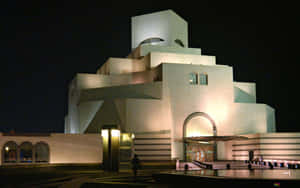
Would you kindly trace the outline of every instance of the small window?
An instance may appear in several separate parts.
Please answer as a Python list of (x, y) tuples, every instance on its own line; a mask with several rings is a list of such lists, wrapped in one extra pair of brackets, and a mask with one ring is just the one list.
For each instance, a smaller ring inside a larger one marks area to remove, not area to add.
[(200, 77), (200, 85), (208, 85), (208, 75), (203, 73), (201, 73), (199, 77)]
[(198, 74), (196, 73), (190, 73), (189, 76), (189, 82), (191, 85), (195, 85), (198, 84)]

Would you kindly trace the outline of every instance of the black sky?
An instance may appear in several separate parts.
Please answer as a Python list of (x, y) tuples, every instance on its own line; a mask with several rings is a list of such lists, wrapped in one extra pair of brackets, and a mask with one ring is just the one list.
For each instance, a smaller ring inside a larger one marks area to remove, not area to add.
[(122, 2), (114, 1), (110, 4), (105, 5), (100, 1), (78, 4), (73, 1), (57, 1), (49, 3), (42, 1), (8, 1), (0, 5), (0, 60), (1, 64), (0, 117), (0, 132), (7, 132), (13, 128), (18, 132), (63, 132), (64, 117), (67, 113), (67, 93), (68, 85), (76, 73), (93, 73), (110, 57), (125, 57), (130, 51), (131, 38), (130, 29), (130, 17), (162, 10), (172, 9), (189, 23), (189, 46), (202, 49), (203, 54), (217, 56), (217, 63), (233, 66), (235, 81), (256, 82), (257, 86), (257, 102), (268, 104), (276, 109), (276, 124), (278, 131), (300, 131), (300, 126), (298, 122), (298, 115), (300, 111), (297, 107), (299, 97), (297, 89), (299, 84), (297, 64), (299, 59), (298, 55), (299, 45), (296, 41), (298, 34), (296, 29), (300, 24), (295, 4), (264, 3), (261, 1), (257, 4), (242, 1), (238, 4), (225, 2), (221, 3), (206, 3), (202, 1), (196, 1), (192, 3), (168, 1), (139, 1), (135, 4), (131, 1)]

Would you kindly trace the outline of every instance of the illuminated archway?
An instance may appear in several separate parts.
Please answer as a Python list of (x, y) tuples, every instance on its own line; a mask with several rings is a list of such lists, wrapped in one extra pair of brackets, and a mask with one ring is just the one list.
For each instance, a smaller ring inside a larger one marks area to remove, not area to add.
[[(216, 145), (215, 141), (213, 144), (206, 143), (206, 145), (200, 144), (202, 143), (197, 142), (189, 143), (191, 142), (186, 142), (186, 138), (196, 137), (207, 136), (217, 136), (217, 130), (216, 125), (213, 119), (207, 114), (203, 112), (194, 112), (187, 117), (184, 122), (183, 127), (184, 152), (184, 157), (185, 161), (190, 160), (194, 160), (194, 158), (200, 159), (203, 160), (210, 158), (210, 160), (216, 160), (217, 151), (216, 150)], [(207, 153), (211, 153), (212, 154), (207, 154)], [(206, 154), (203, 153), (206, 152)], [(193, 157), (190, 156), (192, 155)]]
[(18, 152), (18, 145), (13, 141), (8, 141), (10, 142), (6, 142), (3, 147), (2, 150), (3, 155), (2, 156), (3, 160), (2, 158), (3, 163), (15, 163), (17, 162)]

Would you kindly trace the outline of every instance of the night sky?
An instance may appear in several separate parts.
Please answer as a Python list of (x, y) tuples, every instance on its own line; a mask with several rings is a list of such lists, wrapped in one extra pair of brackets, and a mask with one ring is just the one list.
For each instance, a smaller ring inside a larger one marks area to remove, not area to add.
[(276, 109), (276, 126), (278, 131), (300, 131), (298, 120), (300, 110), (297, 108), (300, 98), (297, 90), (299, 86), (299, 70), (296, 66), (299, 62), (299, 43), (295, 43), (298, 33), (295, 29), (300, 26), (299, 14), (296, 9), (298, 6), (290, 4), (263, 3), (261, 0), (259, 4), (247, 4), (244, 0), (239, 4), (231, 4), (226, 1), (222, 3), (207, 3), (200, 1), (190, 4), (184, 2), (166, 1), (140, 1), (136, 4), (129, 0), (130, 6), (123, 2), (114, 1), (110, 4), (102, 4), (103, 0), (82, 4), (78, 4), (73, 1), (57, 1), (50, 3), (43, 1), (20, 1), (16, 2), (12, 1), (1, 2), (0, 10), (0, 53), (1, 73), (0, 106), (1, 111), (0, 120), (0, 132), (7, 132), (13, 129), (17, 132), (64, 132), (64, 117), (67, 113), (67, 97), (68, 85), (76, 73), (94, 73), (110, 57), (124, 57), (130, 53), (131, 46), (131, 31), (130, 18), (134, 16), (168, 9), (172, 9), (189, 23), (189, 46), (195, 48), (201, 48), (204, 55), (216, 55), (218, 64), (234, 66), (234, 81), (257, 82), (257, 103), (265, 103)]

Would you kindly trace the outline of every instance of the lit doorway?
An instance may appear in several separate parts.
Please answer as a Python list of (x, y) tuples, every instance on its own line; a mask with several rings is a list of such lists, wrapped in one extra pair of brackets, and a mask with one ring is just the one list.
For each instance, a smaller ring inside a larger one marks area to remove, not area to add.
[(186, 145), (186, 161), (190, 162), (196, 160), (202, 162), (209, 162), (213, 161), (214, 153), (214, 148), (212, 143), (185, 143)]

